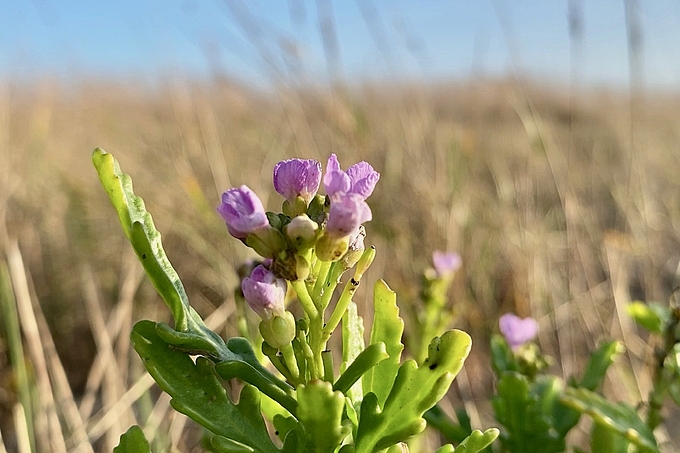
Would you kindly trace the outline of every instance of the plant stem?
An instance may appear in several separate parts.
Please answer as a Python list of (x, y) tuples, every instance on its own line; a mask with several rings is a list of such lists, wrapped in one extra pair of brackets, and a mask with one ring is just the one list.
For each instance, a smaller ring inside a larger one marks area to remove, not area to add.
[(310, 295), (306, 285), (302, 280), (291, 281), (292, 286), (295, 291), (304, 311), (308, 315), (311, 320), (315, 319), (319, 317), (319, 312)]
[[(661, 410), (669, 387), (674, 376), (672, 372), (665, 367), (666, 359), (673, 349), (676, 343), (676, 331), (680, 322), (680, 305), (671, 301), (671, 312), (665, 327), (663, 336), (664, 342), (662, 347), (657, 349), (654, 354), (655, 364), (653, 375), (653, 383), (648, 402), (649, 410), (647, 416), (647, 426), (653, 431), (662, 421)], [(673, 298), (678, 290), (677, 288), (671, 297)]]

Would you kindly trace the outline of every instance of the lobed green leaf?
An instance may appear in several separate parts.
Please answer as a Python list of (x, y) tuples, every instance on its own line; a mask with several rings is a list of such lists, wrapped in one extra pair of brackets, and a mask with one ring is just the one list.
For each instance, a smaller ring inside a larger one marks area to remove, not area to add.
[(382, 409), (378, 397), (372, 392), (365, 394), (361, 407), (355, 449), (357, 453), (371, 452), (389, 447), (422, 431), (426, 425), (422, 415), (443, 397), (456, 375), (460, 370), (471, 346), (471, 339), (466, 333), (458, 330), (451, 330), (434, 339), (430, 345), (428, 357), (420, 367), (412, 360), (407, 361), (399, 367), (398, 372)]
[(402, 352), (404, 347), (401, 340), (405, 324), (399, 315), (399, 309), (396, 303), (396, 293), (390, 289), (383, 280), (378, 280), (374, 287), (374, 315), (370, 341), (371, 344), (384, 343), (389, 358), (382, 361), (365, 373), (362, 379), (363, 393), (371, 392), (375, 394), (380, 404), (383, 405), (389, 394), (398, 371)]
[(658, 447), (652, 431), (646, 425), (634, 408), (622, 402), (614, 403), (595, 393), (586, 389), (576, 389), (568, 388), (562, 398), (563, 403), (575, 409), (592, 417), (595, 422), (617, 433), (638, 447), (641, 451), (651, 453), (658, 453)]
[(120, 440), (118, 446), (114, 447), (113, 453), (151, 453), (149, 444), (141, 428), (136, 425), (132, 425), (125, 433), (120, 436)]
[(227, 396), (215, 373), (213, 364), (205, 358), (199, 357), (195, 363), (189, 355), (173, 348), (158, 335), (155, 323), (150, 321), (140, 321), (133, 327), (131, 338), (134, 348), (141, 357), (145, 367), (161, 388), (172, 397), (171, 404), (176, 410), (186, 415), (215, 434), (250, 447), (256, 451), (264, 453), (274, 453), (279, 451), (271, 441), (260, 412), (259, 401), (259, 392), (253, 387), (247, 386), (242, 390), (238, 404), (234, 404)]

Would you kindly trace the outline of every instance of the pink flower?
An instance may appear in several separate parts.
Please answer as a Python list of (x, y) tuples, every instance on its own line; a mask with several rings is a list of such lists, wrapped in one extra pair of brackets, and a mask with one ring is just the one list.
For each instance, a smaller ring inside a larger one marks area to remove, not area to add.
[(438, 278), (442, 278), (451, 276), (462, 266), (462, 259), (457, 253), (438, 251), (434, 251), (432, 256), (434, 268)]
[(536, 320), (530, 317), (523, 319), (511, 313), (508, 313), (501, 316), (499, 320), (499, 325), (500, 331), (512, 349), (516, 349), (520, 346), (534, 339), (538, 332), (538, 324)]
[(243, 184), (240, 188), (233, 188), (223, 193), (222, 198), (222, 202), (217, 208), (218, 213), (222, 216), (231, 235), (239, 239), (245, 239), (251, 233), (258, 229), (268, 225), (268, 222), (264, 208), (261, 201), (253, 191)]
[(318, 161), (311, 159), (299, 159), (295, 158), (279, 162), (275, 167), (273, 174), (273, 181), (275, 189), (278, 193), (285, 197), (288, 202), (292, 204), (298, 196), (302, 197), (308, 205), (316, 193), (319, 187), (321, 179), (321, 165)]
[(331, 197), (341, 194), (346, 194), (351, 193), (360, 195), (364, 199), (368, 198), (372, 193), (381, 175), (373, 169), (371, 165), (364, 161), (355, 164), (349, 168), (346, 172), (341, 170), (336, 154), (332, 154), (328, 159), (326, 173), (323, 179), (325, 191)]
[(360, 226), (364, 223), (372, 219), (372, 212), (362, 196), (354, 193), (339, 196), (337, 195), (331, 198), (331, 202), (328, 219), (326, 226), (326, 231), (330, 236), (341, 237), (356, 234)]
[(281, 278), (277, 278), (274, 273), (262, 265), (258, 265), (252, 272), (250, 276), (243, 279), (241, 287), (246, 301), (251, 308), (263, 319), (269, 320), (275, 315), (282, 316), (285, 310), (284, 302), (287, 289), (287, 285), (285, 280)]

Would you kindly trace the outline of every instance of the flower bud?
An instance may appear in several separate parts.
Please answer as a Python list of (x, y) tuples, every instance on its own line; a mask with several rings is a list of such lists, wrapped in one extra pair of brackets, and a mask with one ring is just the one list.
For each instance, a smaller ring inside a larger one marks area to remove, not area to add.
[(226, 223), (228, 230), (232, 236), (243, 240), (250, 234), (268, 225), (268, 222), (264, 208), (261, 201), (253, 191), (243, 184), (240, 188), (233, 188), (227, 191), (222, 194), (222, 202), (217, 208), (218, 213), (222, 216)]
[(277, 315), (270, 319), (266, 320), (264, 319), (260, 322), (259, 327), (260, 332), (265, 342), (271, 346), (278, 349), (291, 343), (295, 337), (296, 333), (295, 319), (291, 312), (285, 311), (280, 315)]
[(287, 290), (287, 284), (285, 280), (281, 278), (277, 278), (269, 269), (262, 265), (258, 265), (252, 272), (250, 276), (243, 279), (241, 287), (246, 301), (251, 308), (264, 320), (269, 320), (275, 316), (282, 316), (285, 311), (285, 298)]
[(349, 247), (349, 242), (350, 236), (339, 237), (332, 235), (330, 235), (325, 232), (318, 240), (315, 247), (316, 254), (319, 259), (323, 261), (339, 261), (347, 251)]
[(318, 224), (310, 219), (305, 213), (294, 218), (293, 218), (289, 224), (284, 227), (284, 233), (296, 251), (300, 252), (311, 248), (314, 244), (317, 238)]
[(266, 258), (274, 258), (278, 255), (280, 251), (285, 250), (286, 246), (286, 242), (281, 232), (267, 225), (265, 228), (261, 228), (247, 235), (245, 239), (245, 243), (263, 257)]

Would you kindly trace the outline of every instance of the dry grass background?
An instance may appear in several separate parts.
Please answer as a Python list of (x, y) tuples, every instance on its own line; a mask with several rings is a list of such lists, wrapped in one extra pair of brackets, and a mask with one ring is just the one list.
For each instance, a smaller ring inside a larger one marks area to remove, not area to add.
[[(171, 79), (155, 87), (99, 81), (76, 83), (0, 83), (0, 293), (4, 308), (0, 331), (0, 450), (25, 452), (32, 431), (39, 451), (110, 451), (128, 425), (138, 422), (160, 450), (190, 451), (198, 445), (197, 430), (169, 408), (168, 399), (156, 391), (128, 344), (130, 326), (141, 317), (167, 321), (167, 312), (130, 251), (90, 161), (91, 150), (99, 146), (116, 155), (153, 215), (169, 256), (184, 281), (193, 304), (224, 335), (236, 334), (232, 293), (237, 284), (234, 268), (251, 254), (229, 235), (214, 210), (222, 190), (246, 182), (272, 210), (282, 201), (271, 186), (271, 169), (278, 160), (298, 156), (324, 160), (334, 151), (344, 166), (360, 160), (370, 161), (383, 177), (370, 201), (375, 219), (366, 228), (379, 253), (367, 282), (383, 276), (398, 293), (403, 312), (415, 311), (419, 277), (434, 249), (458, 250), (465, 262), (451, 289), (451, 308), (458, 314), (456, 326), (472, 332), (473, 353), (449, 398), (446, 409), (465, 403), (478, 427), (494, 426), (486, 399), (493, 389), (485, 346), (500, 314), (509, 310), (540, 320), (540, 346), (556, 359), (552, 371), (566, 377), (580, 371), (589, 351), (603, 338), (624, 339), (629, 350), (610, 371), (605, 390), (609, 398), (635, 403), (649, 391), (650, 345), (626, 316), (624, 306), (633, 299), (665, 301), (678, 281), (680, 257), (680, 152), (680, 95), (649, 95), (630, 100), (624, 93), (585, 90), (574, 93), (533, 82), (486, 81), (426, 85), (356, 86), (330, 90), (312, 87), (258, 92), (226, 81), (203, 83)], [(667, 452), (680, 449), (676, 424), (674, 432), (659, 431)], [(669, 406), (665, 415), (678, 418)], [(11, 307), (19, 309), (15, 323)]]

